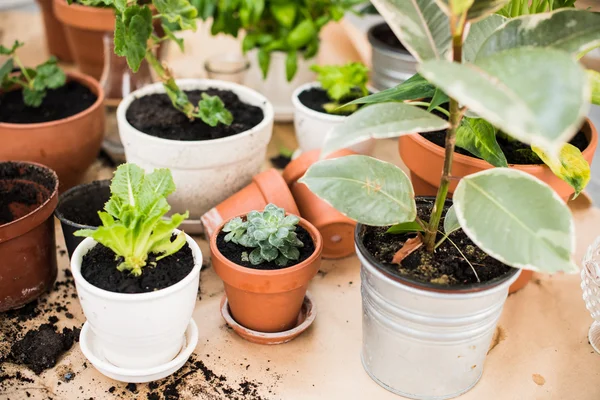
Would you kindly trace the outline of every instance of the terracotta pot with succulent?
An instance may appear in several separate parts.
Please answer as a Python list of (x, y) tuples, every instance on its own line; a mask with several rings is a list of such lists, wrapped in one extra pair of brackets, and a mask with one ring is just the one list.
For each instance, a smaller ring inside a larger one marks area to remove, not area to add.
[(71, 266), (80, 302), (87, 320), (82, 330), (80, 341), (82, 352), (99, 371), (112, 378), (128, 382), (145, 382), (162, 378), (179, 369), (191, 354), (198, 339), (197, 327), (192, 317), (197, 295), (202, 258), (201, 252), (195, 241), (177, 228), (189, 214), (174, 214), (168, 219), (163, 218), (170, 208), (166, 199), (176, 188), (168, 169), (158, 169), (148, 174), (134, 164), (122, 164), (116, 171), (110, 187), (111, 197), (99, 214), (102, 225), (93, 230), (87, 229), (77, 231), (74, 235), (87, 237), (76, 249), (71, 259)]
[[(2, 142), (0, 149), (0, 160), (25, 160), (43, 164), (53, 169), (59, 176), (61, 192), (78, 183), (97, 156), (101, 144), (104, 126), (103, 91), (98, 82), (88, 76), (73, 72), (66, 74), (59, 68), (55, 57), (34, 68), (26, 68), (19, 59), (17, 51), (23, 44), (16, 41), (10, 49), (0, 45), (0, 53), (9, 57), (0, 68), (0, 135)], [(13, 68), (17, 68), (19, 72), (13, 73)]]
[[(352, 62), (342, 66), (326, 66), (314, 65), (310, 68), (317, 73), (317, 82), (312, 82), (302, 85), (295, 90), (292, 96), (292, 102), (294, 106), (294, 126), (300, 150), (306, 152), (317, 149), (321, 149), (326, 133), (330, 130), (344, 121), (345, 117), (358, 110), (359, 106), (355, 104), (347, 106), (342, 106), (348, 102), (363, 97), (370, 93), (367, 87), (368, 77), (368, 70), (362, 63)], [(369, 140), (355, 145), (350, 148), (360, 154), (371, 155), (375, 140)]]
[(301, 310), (311, 301), (307, 294), (307, 286), (319, 269), (321, 260), (322, 240), (318, 230), (307, 221), (291, 214), (286, 214), (282, 208), (269, 203), (262, 212), (253, 211), (229, 220), (214, 232), (210, 240), (213, 267), (224, 283), (226, 295), (223, 311), (226, 319), (231, 316), (230, 324), (246, 339), (260, 343), (275, 344), (290, 340), (309, 326), (317, 310), (308, 306), (312, 313), (311, 317), (302, 314)]
[[(370, 376), (386, 389), (413, 399), (443, 399), (458, 396), (473, 387), (481, 377), (486, 354), (511, 284), (517, 279), (521, 269), (550, 273), (579, 271), (572, 258), (575, 249), (574, 223), (568, 207), (550, 186), (531, 175), (514, 168), (496, 167), (463, 177), (454, 177), (454, 150), (460, 135), (475, 146), (498, 129), (527, 144), (537, 146), (547, 158), (562, 165), (564, 173), (578, 180), (582, 172), (580, 157), (564, 157), (563, 148), (584, 123), (589, 103), (590, 81), (576, 56), (600, 44), (600, 16), (584, 11), (569, 10), (524, 17), (493, 28), (497, 16), (491, 15), (507, 1), (471, 1), (401, 2), (390, 0), (371, 0), (408, 49), (421, 61), (418, 71), (425, 81), (417, 87), (432, 83), (437, 89), (427, 107), (435, 109), (446, 92), (450, 100), (447, 120), (421, 108), (423, 103), (384, 102), (363, 107), (327, 135), (323, 155), (361, 140), (446, 130), (444, 163), (436, 198), (416, 197), (409, 179), (399, 167), (360, 154), (315, 163), (300, 181), (347, 216), (359, 222), (355, 236), (357, 252), (362, 265), (363, 331), (363, 365)], [(465, 136), (461, 128), (471, 123), (475, 112), (479, 117), (476, 122), (493, 125), (493, 130), (473, 130), (473, 136)], [(448, 198), (449, 185), (458, 179), (452, 202)], [(487, 40), (481, 29), (486, 26), (496, 32)]]
[(339, 21), (352, 6), (363, 0), (327, 0), (288, 2), (273, 0), (256, 2), (223, 2), (199, 1), (199, 17), (205, 20), (209, 18), (213, 19), (211, 31), (213, 35), (221, 33), (236, 36), (242, 28), (246, 33), (242, 43), (242, 50), (250, 55), (251, 65), (246, 81), (253, 88), (266, 96), (273, 105), (276, 121), (293, 121), (294, 107), (291, 100), (293, 92), (298, 86), (313, 81), (314, 75), (310, 70), (309, 60), (317, 55), (319, 48), (319, 34), (322, 28), (331, 21)]

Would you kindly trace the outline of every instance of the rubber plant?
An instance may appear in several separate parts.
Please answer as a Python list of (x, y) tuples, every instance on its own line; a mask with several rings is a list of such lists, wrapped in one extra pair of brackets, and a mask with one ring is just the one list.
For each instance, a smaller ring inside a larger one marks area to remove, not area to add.
[(368, 74), (369, 70), (364, 64), (357, 62), (351, 62), (344, 65), (312, 65), (310, 69), (317, 73), (317, 79), (326, 92), (331, 102), (324, 104), (323, 107), (328, 113), (335, 114), (345, 114), (355, 112), (358, 108), (358, 104), (352, 104), (343, 106), (344, 103), (366, 96), (369, 92), (366, 85), (369, 79)]
[(319, 33), (324, 26), (331, 21), (339, 21), (350, 8), (365, 1), (363, 0), (305, 0), (293, 1), (267, 0), (228, 1), (206, 0), (191, 0), (199, 11), (199, 15), (204, 20), (212, 18), (211, 34), (216, 35), (222, 32), (236, 37), (242, 28), (246, 33), (242, 43), (243, 52), (258, 48), (258, 62), (265, 79), (268, 73), (271, 53), (275, 51), (287, 52), (286, 65), (286, 78), (290, 82), (296, 74), (298, 56), (300, 52), (305, 59), (311, 59), (317, 54), (319, 47)]
[[(225, 107), (221, 99), (217, 96), (204, 95), (197, 105), (191, 103), (184, 91), (180, 89), (167, 65), (158, 60), (153, 49), (163, 41), (172, 40), (184, 51), (184, 44), (183, 39), (175, 37), (174, 29), (182, 31), (187, 30), (197, 30), (196, 19), (198, 15), (197, 10), (188, 0), (152, 0), (150, 4), (137, 5), (137, 0), (78, 0), (82, 4), (90, 6), (106, 6), (114, 8), (116, 19), (114, 37), (114, 48), (117, 55), (126, 57), (128, 64), (132, 71), (137, 72), (143, 60), (146, 60), (163, 84), (166, 92), (175, 108), (183, 113), (191, 120), (198, 118), (214, 128), (219, 122), (229, 126), (233, 121), (233, 116)], [(161, 19), (161, 24), (165, 33), (164, 37), (158, 37), (153, 31), (152, 19)], [(75, 0), (67, 0), (71, 3)], [(151, 9), (151, 4), (155, 11)]]
[(344, 214), (366, 225), (391, 226), (389, 234), (412, 232), (416, 235), (393, 258), (398, 264), (408, 254), (423, 245), (431, 253), (453, 231), (460, 228), (480, 249), (508, 266), (551, 273), (560, 271), (573, 272), (579, 270), (572, 260), (574, 249), (574, 224), (567, 206), (550, 187), (527, 173), (504, 167), (493, 168), (462, 178), (454, 193), (452, 207), (447, 211), (442, 228), (440, 224), (447, 197), (457, 136), (466, 121), (493, 127), (474, 130), (478, 134), (464, 140), (495, 142), (493, 132), (498, 129), (525, 143), (537, 146), (552, 160), (560, 160), (560, 165), (576, 179), (581, 172), (570, 158), (560, 158), (562, 146), (580, 129), (589, 108), (590, 81), (577, 59), (583, 53), (600, 45), (600, 16), (584, 11), (567, 9), (554, 11), (543, 16), (525, 16), (507, 21), (501, 16), (492, 14), (506, 4), (506, 0), (421, 0), (408, 2), (397, 0), (371, 0), (405, 46), (419, 60), (418, 75), (408, 84), (415, 98), (431, 97), (426, 107), (435, 109), (446, 93), (449, 97), (449, 110), (446, 119), (426, 111), (421, 103), (390, 102), (390, 91), (371, 96), (369, 103), (380, 103), (363, 107), (327, 135), (322, 156), (370, 138), (389, 138), (413, 133), (446, 130), (444, 167), (434, 205), (428, 221), (417, 218), (414, 191), (406, 174), (394, 165), (365, 156), (352, 156), (318, 162), (311, 167), (300, 181)]

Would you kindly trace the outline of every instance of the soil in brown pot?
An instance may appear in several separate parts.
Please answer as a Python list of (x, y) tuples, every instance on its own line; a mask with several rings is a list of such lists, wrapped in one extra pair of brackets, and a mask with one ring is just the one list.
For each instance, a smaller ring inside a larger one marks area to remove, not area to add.
[(199, 118), (191, 120), (184, 114), (174, 108), (170, 100), (166, 94), (152, 94), (141, 97), (133, 101), (126, 112), (127, 121), (134, 127), (144, 133), (157, 137), (172, 140), (186, 141), (209, 140), (227, 137), (244, 132), (256, 126), (265, 118), (261, 108), (242, 102), (236, 94), (231, 91), (211, 88), (205, 91), (201, 90), (186, 91), (188, 98), (192, 104), (197, 105), (201, 98), (202, 93), (220, 97), (226, 108), (233, 114), (233, 123), (228, 126), (221, 123), (214, 127), (207, 125)]
[(298, 260), (288, 262), (286, 266), (280, 266), (274, 261), (268, 262), (264, 262), (258, 265), (254, 265), (247, 261), (248, 254), (254, 249), (231, 242), (225, 242), (226, 233), (220, 232), (217, 237), (217, 247), (224, 257), (237, 264), (248, 268), (262, 270), (277, 270), (291, 267), (300, 263), (307, 259), (314, 253), (315, 249), (314, 243), (308, 231), (301, 226), (296, 226), (297, 237), (305, 246), (298, 248), (300, 255)]
[(391, 29), (387, 24), (381, 24), (372, 29), (372, 36), (382, 43), (393, 49), (404, 53), (408, 53), (408, 51), (402, 44), (398, 39)]
[(63, 217), (68, 220), (77, 224), (96, 227), (102, 225), (98, 211), (103, 211), (105, 203), (108, 201), (111, 195), (109, 186), (103, 187), (92, 187), (87, 191), (83, 191), (78, 192), (72, 197), (66, 199), (59, 204), (59, 210)]
[[(391, 263), (394, 255), (404, 244), (407, 239), (417, 236), (413, 234), (386, 234), (388, 227), (366, 227), (362, 238), (364, 246), (373, 257), (382, 264), (387, 272), (393, 275), (404, 277), (417, 282), (436, 284), (442, 286), (458, 286), (479, 283), (470, 265), (450, 241), (454, 243), (467, 258), (476, 270), (482, 283), (505, 275), (511, 272), (512, 268), (503, 264), (486, 254), (476, 246), (461, 229), (452, 233), (446, 241), (432, 254), (426, 251), (424, 245), (404, 259), (400, 265)], [(433, 199), (417, 199), (417, 212), (420, 219), (428, 221), (434, 201)], [(438, 234), (436, 241), (440, 240), (444, 235)], [(445, 206), (444, 215), (449, 206)], [(439, 226), (443, 226), (443, 220)]]
[(64, 119), (77, 114), (91, 107), (97, 101), (97, 96), (91, 92), (89, 88), (75, 81), (70, 81), (60, 88), (48, 90), (44, 99), (39, 107), (30, 107), (24, 104), (22, 90), (15, 90), (0, 94), (0, 122), (23, 124), (49, 122)]

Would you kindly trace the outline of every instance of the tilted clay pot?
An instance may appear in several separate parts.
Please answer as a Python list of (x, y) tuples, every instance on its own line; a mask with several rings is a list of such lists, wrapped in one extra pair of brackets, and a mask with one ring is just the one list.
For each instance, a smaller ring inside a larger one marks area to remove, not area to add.
[(284, 209), (285, 211), (295, 215), (300, 215), (293, 197), (286, 183), (276, 169), (272, 168), (253, 177), (251, 183), (203, 215), (201, 220), (205, 230), (205, 234), (207, 238), (211, 236), (216, 229), (226, 221), (238, 215), (251, 211), (264, 209), (267, 204), (272, 203)]
[[(354, 253), (354, 231), (356, 222), (345, 216), (310, 191), (306, 185), (296, 182), (303, 176), (310, 166), (319, 160), (321, 150), (313, 150), (302, 154), (288, 164), (283, 173), (283, 177), (288, 184), (300, 211), (300, 215), (305, 218), (317, 228), (323, 237), (323, 258), (340, 258), (348, 256)], [(353, 150), (344, 149), (333, 153), (327, 157), (329, 159), (357, 154)]]
[(53, 213), (58, 201), (58, 178), (55, 172), (44, 166), (32, 163), (7, 161), (0, 164), (0, 312), (20, 307), (33, 300), (52, 287), (57, 274), (57, 262)]
[(323, 242), (318, 230), (306, 220), (301, 218), (298, 224), (308, 231), (315, 245), (315, 251), (309, 258), (298, 264), (290, 267), (276, 270), (261, 270), (243, 267), (227, 259), (219, 250), (217, 246), (217, 237), (224, 224), (217, 229), (210, 238), (210, 247), (212, 255), (212, 264), (216, 272), (223, 281), (232, 317), (241, 325), (249, 329), (260, 332), (281, 332), (293, 328), (296, 324), (310, 280), (315, 276), (320, 267)]
[(61, 61), (69, 63), (73, 62), (73, 58), (66, 38), (65, 28), (61, 22), (55, 16), (53, 8), (53, 0), (37, 0), (42, 13), (44, 24), (46, 42), (49, 54), (56, 56)]
[(96, 158), (100, 148), (104, 131), (105, 114), (102, 106), (104, 98), (103, 91), (97, 81), (90, 77), (77, 72), (70, 72), (66, 74), (68, 80), (73, 80), (89, 88), (97, 97), (95, 103), (87, 109), (70, 117), (49, 122), (26, 124), (4, 123), (0, 122), (0, 135), (2, 142), (0, 149), (0, 160), (20, 160), (36, 162), (47, 166), (57, 172), (60, 182), (60, 190), (63, 191), (80, 182), (88, 168)]

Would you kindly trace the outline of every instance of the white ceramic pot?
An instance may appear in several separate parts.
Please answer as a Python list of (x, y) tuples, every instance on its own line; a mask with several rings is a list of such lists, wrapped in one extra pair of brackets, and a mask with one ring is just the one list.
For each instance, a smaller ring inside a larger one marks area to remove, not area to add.
[(115, 293), (101, 289), (87, 282), (81, 274), (82, 257), (97, 244), (92, 238), (86, 238), (76, 249), (71, 260), (71, 269), (75, 282), (79, 300), (90, 327), (97, 339), (106, 359), (115, 366), (130, 369), (145, 369), (162, 365), (172, 360), (181, 351), (185, 332), (191, 319), (196, 302), (199, 283), (199, 277), (202, 264), (202, 254), (196, 242), (186, 234), (187, 241), (192, 251), (194, 259), (194, 266), (191, 272), (181, 281), (169, 287), (154, 292), (134, 294)]
[[(294, 125), (297, 139), (301, 152), (307, 152), (316, 149), (321, 149), (323, 145), (325, 137), (332, 128), (340, 124), (345, 120), (346, 116), (329, 114), (313, 110), (304, 105), (299, 99), (299, 95), (303, 92), (312, 88), (321, 87), (318, 82), (310, 82), (299, 87), (295, 90), (292, 96), (292, 101), (294, 108)], [(375, 144), (375, 139), (370, 139), (366, 141), (352, 146), (351, 145), (350, 149), (360, 154), (371, 155)]]
[(272, 52), (268, 74), (266, 79), (263, 79), (262, 73), (258, 64), (257, 50), (255, 49), (248, 52), (248, 58), (250, 62), (250, 68), (246, 77), (246, 85), (254, 89), (268, 98), (271, 103), (272, 103), (275, 115), (275, 121), (282, 122), (291, 122), (294, 117), (294, 107), (292, 103), (292, 95), (295, 89), (301, 85), (311, 82), (315, 79), (315, 73), (310, 70), (310, 66), (316, 63), (316, 58), (305, 60), (301, 54), (298, 54), (297, 71), (291, 82), (287, 82), (285, 62), (287, 54), (283, 52)]
[(117, 110), (117, 119), (121, 140), (124, 146), (127, 162), (135, 163), (147, 171), (151, 171), (156, 168), (170, 168), (177, 189), (168, 199), (173, 212), (184, 212), (189, 209), (191, 219), (198, 219), (206, 212), (248, 184), (254, 175), (260, 172), (273, 129), (273, 108), (265, 97), (251, 89), (234, 83), (215, 80), (185, 79), (176, 81), (182, 90), (192, 90), (214, 88), (233, 91), (244, 102), (261, 108), (264, 114), (263, 120), (255, 127), (242, 133), (219, 139), (200, 141), (179, 141), (160, 138), (145, 134), (132, 126), (126, 119), (126, 113), (129, 106), (136, 98), (155, 93), (164, 93), (163, 83), (155, 83), (134, 92), (123, 99)]

